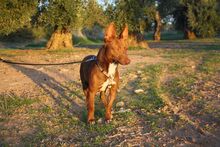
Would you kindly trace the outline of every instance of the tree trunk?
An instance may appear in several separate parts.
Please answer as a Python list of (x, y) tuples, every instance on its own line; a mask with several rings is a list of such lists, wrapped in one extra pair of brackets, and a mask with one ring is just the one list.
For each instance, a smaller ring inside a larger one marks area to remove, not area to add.
[(161, 18), (159, 12), (160, 11), (156, 11), (155, 16), (155, 27), (154, 36), (154, 40), (159, 41), (160, 41), (161, 37), (161, 26), (162, 28)]
[(187, 39), (191, 40), (196, 39), (196, 36), (194, 32), (188, 29), (185, 29), (184, 31), (184, 35), (185, 39)]
[(47, 43), (46, 48), (49, 49), (73, 49), (72, 34), (71, 32), (66, 29), (65, 30), (64, 28), (60, 30), (56, 29), (55, 30), (52, 35), (48, 42)]

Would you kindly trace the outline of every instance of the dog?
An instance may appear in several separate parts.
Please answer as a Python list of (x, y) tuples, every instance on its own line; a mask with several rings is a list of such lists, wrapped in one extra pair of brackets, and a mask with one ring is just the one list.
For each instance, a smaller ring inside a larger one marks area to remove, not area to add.
[[(80, 76), (83, 89), (86, 99), (88, 115), (87, 116), (87, 122), (90, 124), (94, 124), (95, 119), (94, 114), (94, 107), (95, 95), (100, 91), (100, 96), (103, 103), (105, 107), (105, 120), (108, 124), (112, 117), (111, 111), (113, 103), (116, 97), (116, 93), (118, 89), (119, 83), (119, 77), (118, 66), (119, 64), (123, 65), (127, 65), (130, 63), (130, 59), (128, 57), (127, 52), (128, 46), (126, 42), (128, 38), (128, 27), (126, 24), (123, 30), (117, 38), (115, 24), (111, 23), (105, 31), (104, 38), (104, 45), (100, 49), (97, 55), (98, 56), (90, 55), (84, 58), (80, 66)], [(107, 96), (106, 94), (107, 89), (109, 94)]]

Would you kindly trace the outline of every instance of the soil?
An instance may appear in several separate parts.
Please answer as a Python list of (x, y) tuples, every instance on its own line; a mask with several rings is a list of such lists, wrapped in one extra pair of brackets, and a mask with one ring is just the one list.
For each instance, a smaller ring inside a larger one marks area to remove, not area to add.
[[(79, 70), (80, 64), (65, 65), (51, 66), (40, 66), (24, 65), (8, 64), (0, 62), (0, 81), (2, 81), (0, 85), (0, 93), (6, 93), (10, 91), (18, 95), (25, 93), (29, 93), (36, 94), (39, 92), (36, 90), (41, 88), (42, 83), (46, 83), (49, 84), (52, 79), (58, 83), (63, 83), (73, 81), (80, 82)], [(97, 54), (94, 50), (93, 52), (77, 53), (66, 56), (57, 56), (58, 58), (55, 56), (52, 57), (49, 55), (30, 54), (32, 53), (27, 51), (27, 55), (18, 57), (8, 58), (6, 60), (11, 60), (19, 62), (38, 63), (59, 63), (75, 61), (81, 61), (83, 56), (84, 57), (92, 54), (96, 55)], [(154, 64), (162, 61), (162, 58), (158, 57), (155, 60), (155, 57), (151, 57), (140, 55), (142, 51), (131, 51), (129, 56), (131, 60), (131, 64), (127, 66), (119, 66), (119, 72), (122, 74), (127, 71), (133, 68), (137, 64), (141, 63)]]

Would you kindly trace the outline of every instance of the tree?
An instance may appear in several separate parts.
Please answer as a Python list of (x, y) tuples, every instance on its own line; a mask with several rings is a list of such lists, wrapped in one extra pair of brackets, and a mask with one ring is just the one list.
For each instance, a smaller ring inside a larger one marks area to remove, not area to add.
[[(218, 13), (218, 15), (219, 17), (220, 15), (220, 1), (218, 1), (217, 11)], [(219, 26), (218, 29), (218, 34), (220, 34), (220, 28)], [(220, 18), (220, 17), (217, 19), (219, 19), (218, 22), (220, 27)]]
[(148, 46), (146, 42), (143, 42), (144, 38), (143, 37), (143, 32), (146, 28), (147, 26), (145, 22), (146, 22), (147, 18), (146, 14), (147, 10), (152, 10), (150, 9), (146, 9), (146, 7), (145, 7), (148, 3), (150, 1), (138, 0), (116, 0), (115, 3), (116, 4), (109, 4), (107, 7), (105, 12), (108, 17), (109, 22), (112, 21), (114, 21), (118, 29), (118, 32), (120, 32), (124, 25), (125, 24), (127, 24), (129, 28), (129, 42), (130, 46), (140, 46), (146, 48), (148, 48)]
[(156, 11), (155, 16), (155, 21), (154, 36), (154, 40), (159, 41), (161, 38), (161, 30), (162, 24), (160, 15), (159, 11)]
[(155, 22), (154, 33), (154, 40), (155, 40), (159, 41), (161, 38), (161, 33), (162, 25), (163, 25), (161, 21), (165, 21), (168, 16), (172, 15), (172, 13), (177, 5), (178, 1), (179, 0), (155, 0), (155, 9), (154, 14), (155, 18), (154, 16), (155, 21), (153, 22)]
[[(54, 29), (53, 33), (46, 46), (47, 49), (60, 49), (65, 48), (72, 49), (73, 47), (72, 38), (72, 34), (71, 32), (73, 28), (79, 28), (82, 24), (83, 20), (82, 19), (82, 15), (81, 13), (83, 8), (83, 4), (81, 0), (49, 0), (51, 1), (46, 0), (42, 2), (42, 6), (38, 20), (40, 24), (44, 25), (46, 27), (51, 27)], [(48, 3), (48, 4), (45, 3), (49, 2)]]
[(85, 6), (86, 4), (85, 8), (84, 25), (86, 27), (93, 27), (94, 24), (98, 24), (102, 26), (108, 25), (106, 23), (107, 19), (106, 21), (106, 16), (105, 16), (103, 8), (97, 3), (97, 0), (88, 0), (87, 2), (86, 0)]
[(195, 31), (197, 36), (204, 38), (207, 37), (211, 37), (215, 36), (217, 31), (219, 27), (219, 17), (217, 13), (217, 4), (216, 0), (194, 0), (187, 4), (188, 9), (187, 13), (188, 23), (191, 28)]
[(185, 38), (188, 39), (195, 39), (197, 35), (198, 36), (203, 38), (206, 37), (213, 37), (216, 33), (216, 32), (219, 27), (219, 17), (217, 13), (217, 4), (216, 0), (180, 0), (179, 5), (175, 11), (174, 10), (175, 25), (177, 29), (179, 29), (184, 30)]
[(37, 7), (38, 1), (36, 0), (1, 0), (0, 11), (0, 34), (7, 35), (18, 30), (18, 29), (22, 28), (26, 26), (30, 26), (32, 17), (37, 11)]

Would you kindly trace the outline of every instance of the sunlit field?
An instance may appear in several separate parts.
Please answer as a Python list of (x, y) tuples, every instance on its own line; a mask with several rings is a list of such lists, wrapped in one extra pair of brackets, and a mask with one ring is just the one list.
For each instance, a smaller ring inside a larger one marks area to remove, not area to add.
[[(15, 145), (23, 146), (28, 145), (69, 146), (69, 145), (86, 146), (113, 146), (117, 145), (122, 146), (136, 145), (151, 146), (175, 146), (183, 144), (192, 145), (218, 145), (220, 134), (220, 106), (219, 95), (220, 91), (219, 87), (220, 55), (220, 44), (219, 40), (211, 39), (210, 40), (180, 41), (169, 41), (157, 43), (149, 42), (151, 49), (147, 49), (130, 48), (128, 53), (132, 63), (128, 66), (120, 66), (120, 87), (113, 110), (113, 121), (109, 124), (104, 124), (104, 107), (99, 97), (96, 97), (96, 107), (95, 111), (96, 121), (96, 125), (87, 125), (86, 121), (87, 111), (79, 77), (79, 64), (70, 65), (48, 66), (32, 66), (12, 65), (4, 63), (0, 63), (0, 83), (1, 92), (0, 99), (0, 141), (2, 146)], [(16, 49), (1, 49), (0, 54), (1, 58), (15, 61), (26, 62), (48, 63), (53, 62), (64, 62), (80, 60), (85, 56), (89, 54), (97, 54), (98, 49), (82, 48), (78, 48), (71, 50), (38, 50), (24, 49), (20, 50)]]

